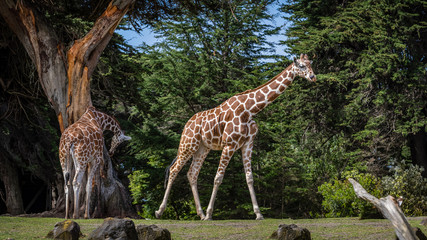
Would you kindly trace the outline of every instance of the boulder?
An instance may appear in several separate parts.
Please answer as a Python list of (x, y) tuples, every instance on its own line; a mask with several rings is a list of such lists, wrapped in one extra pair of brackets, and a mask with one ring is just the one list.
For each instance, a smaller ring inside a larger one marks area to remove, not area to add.
[(80, 230), (80, 226), (75, 222), (71, 220), (64, 220), (66, 221), (59, 222), (55, 224), (54, 229), (50, 232), (48, 233), (47, 238), (59, 239), (70, 240), (78, 240), (81, 235), (82, 237), (82, 234)]
[(270, 239), (289, 240), (311, 240), (311, 236), (309, 231), (305, 228), (301, 228), (294, 224), (288, 225), (284, 224), (280, 224), (278, 230), (274, 232), (273, 233), (270, 237)]
[(169, 230), (161, 228), (155, 225), (144, 225), (140, 224), (142, 225), (137, 225), (136, 230), (138, 235), (138, 239), (141, 240), (171, 240), (171, 235), (169, 231)]
[(118, 240), (138, 240), (138, 236), (136, 231), (134, 223), (132, 220), (128, 219), (106, 218), (101, 226), (96, 229), (89, 235), (88, 239), (91, 240), (117, 239)]

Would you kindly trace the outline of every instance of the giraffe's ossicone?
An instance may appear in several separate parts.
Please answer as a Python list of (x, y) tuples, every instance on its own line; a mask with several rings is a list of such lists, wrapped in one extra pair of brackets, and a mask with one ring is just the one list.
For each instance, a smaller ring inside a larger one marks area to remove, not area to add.
[[(253, 117), (284, 92), (296, 76), (305, 78), (313, 82), (317, 80), (311, 66), (311, 62), (306, 55), (301, 54), (300, 59), (295, 59), (293, 63), (272, 79), (259, 87), (238, 94), (230, 98), (217, 107), (212, 109), (197, 113), (187, 122), (182, 133), (177, 156), (167, 170), (165, 195), (158, 211), (155, 212), (158, 219), (164, 212), (173, 182), (179, 172), (189, 159), (194, 157), (187, 175), (194, 197), (197, 213), (203, 220), (211, 220), (215, 200), (218, 189), (222, 181), (227, 166), (235, 151), (241, 148), (244, 168), (247, 182), (255, 214), (257, 219), (263, 219), (257, 202), (253, 185), (253, 176), (251, 168), (251, 158), (254, 139), (258, 129)], [(208, 207), (205, 216), (202, 209), (199, 198), (197, 186), (197, 180), (200, 170), (205, 158), (210, 150), (222, 150), (222, 154), (214, 181), (214, 186)]]
[(111, 157), (119, 144), (124, 141), (132, 139), (125, 135), (116, 119), (108, 115), (97, 110), (91, 105), (80, 118), (80, 119), (65, 129), (61, 136), (59, 148), (59, 156), (65, 182), (64, 188), (66, 197), (66, 211), (65, 218), (68, 218), (69, 210), (69, 187), (71, 184), (72, 169), (74, 168), (73, 188), (74, 198), (74, 209), (73, 218), (79, 218), (79, 195), (84, 175), (87, 169), (86, 201), (84, 218), (90, 218), (90, 198), (92, 191), (92, 184), (96, 171), (103, 168), (103, 149), (104, 143), (103, 132), (106, 130), (112, 131), (114, 134), (109, 152)]

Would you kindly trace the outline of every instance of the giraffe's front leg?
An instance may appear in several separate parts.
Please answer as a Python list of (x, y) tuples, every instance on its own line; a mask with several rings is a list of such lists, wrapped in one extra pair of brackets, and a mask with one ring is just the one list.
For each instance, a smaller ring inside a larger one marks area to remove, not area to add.
[(197, 214), (202, 220), (206, 217), (201, 206), (200, 200), (197, 187), (197, 181), (200, 170), (205, 158), (206, 158), (207, 154), (209, 153), (210, 149), (201, 144), (197, 152), (194, 154), (192, 163), (188, 172), (187, 175), (192, 191), (194, 197), (197, 213)]
[(214, 185), (212, 193), (208, 207), (206, 213), (206, 217), (202, 220), (212, 220), (212, 217), (214, 205), (218, 189), (221, 184), (224, 177), (225, 172), (226, 168), (228, 165), (231, 158), (236, 150), (236, 146), (232, 145), (230, 146), (225, 146), (222, 152), (220, 163), (214, 180)]
[(258, 205), (254, 188), (253, 183), (254, 182), (251, 167), (251, 160), (253, 145), (253, 140), (257, 132), (257, 126), (255, 122), (253, 122), (250, 126), (249, 130), (250, 129), (249, 133), (250, 133), (248, 141), (243, 145), (241, 150), (242, 152), (242, 159), (243, 161), (246, 178), (247, 183), (250, 194), (254, 212), (256, 215), (256, 220), (264, 220), (263, 215), (262, 215)]

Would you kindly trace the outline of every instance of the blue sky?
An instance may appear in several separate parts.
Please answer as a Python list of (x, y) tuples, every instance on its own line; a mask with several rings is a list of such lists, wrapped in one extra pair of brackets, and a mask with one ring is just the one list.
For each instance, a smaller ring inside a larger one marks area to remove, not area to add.
[[(151, 28), (146, 27), (139, 35), (137, 32), (130, 30), (117, 30), (117, 33), (121, 34), (126, 39), (127, 43), (135, 47), (137, 47), (144, 43), (148, 45), (152, 45), (155, 43), (160, 41), (160, 39), (157, 39)], [(278, 11), (279, 3), (281, 1), (277, 1), (271, 5), (268, 10), (273, 16), (273, 20), (267, 22), (275, 27), (277, 26), (281, 26), (285, 24), (285, 20), (282, 18), (283, 14)], [(285, 46), (279, 44), (279, 42), (285, 40), (286, 38), (284, 34), (286, 25), (281, 31), (278, 35), (268, 37), (267, 40), (272, 43), (278, 43), (275, 46), (275, 54), (280, 55), (285, 55)]]

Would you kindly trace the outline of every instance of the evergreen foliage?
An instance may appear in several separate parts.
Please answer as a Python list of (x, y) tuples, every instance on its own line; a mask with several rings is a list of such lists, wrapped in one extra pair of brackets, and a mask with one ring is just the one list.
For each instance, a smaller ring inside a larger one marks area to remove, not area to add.
[(316, 97), (315, 118), (309, 118), (323, 136), (332, 135), (343, 135), (347, 140), (347, 152), (358, 153), (357, 160), (370, 162), (370, 170), (381, 174), (390, 158), (405, 159), (402, 153), (408, 145), (408, 137), (419, 132), (425, 132), (426, 124), (426, 60), (425, 41), (427, 24), (425, 11), (426, 1), (293, 1), (283, 5), (282, 10), (291, 16), (287, 18), (294, 23), (287, 31), (289, 38), (286, 43), (292, 53), (306, 52), (315, 57), (315, 64), (320, 80), (324, 82), (309, 94)]

